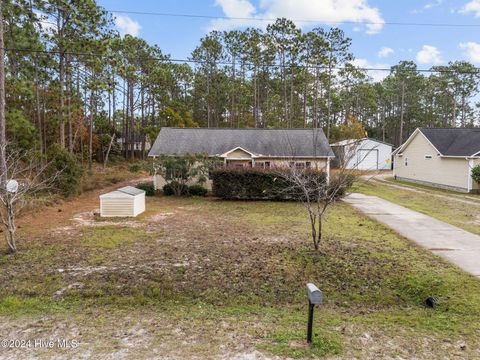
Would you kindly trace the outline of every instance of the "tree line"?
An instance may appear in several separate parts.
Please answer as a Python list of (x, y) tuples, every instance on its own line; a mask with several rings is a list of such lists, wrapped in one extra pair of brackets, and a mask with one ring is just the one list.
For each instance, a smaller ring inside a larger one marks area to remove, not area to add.
[[(179, 61), (142, 39), (128, 35), (121, 37), (115, 29), (112, 16), (93, 0), (5, 0), (2, 7), (5, 72), (5, 127), (7, 142), (20, 149), (33, 149), (47, 156), (49, 149), (61, 147), (91, 165), (94, 160), (106, 162), (110, 153), (128, 158), (145, 157), (147, 141), (153, 141), (161, 127), (250, 127), (265, 128), (322, 127), (330, 140), (338, 139), (345, 124), (356, 122), (362, 124), (370, 136), (399, 146), (416, 127), (427, 126), (446, 127), (465, 127), (478, 126), (478, 104), (475, 99), (479, 89), (480, 74), (473, 64), (462, 61), (434, 67), (427, 73), (421, 73), (413, 61), (403, 61), (392, 67), (384, 80), (374, 82), (367, 70), (355, 66), (350, 40), (340, 28), (316, 28), (304, 32), (288, 19), (278, 19), (264, 29), (254, 28), (221, 32), (212, 31), (202, 37), (188, 59)], [(119, 147), (118, 138), (124, 146)]]

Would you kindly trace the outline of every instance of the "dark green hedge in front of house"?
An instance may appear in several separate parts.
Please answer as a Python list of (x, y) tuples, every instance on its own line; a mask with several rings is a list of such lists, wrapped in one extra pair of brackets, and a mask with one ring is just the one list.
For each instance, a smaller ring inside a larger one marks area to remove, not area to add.
[(215, 196), (226, 199), (281, 200), (286, 196), (282, 193), (286, 188), (286, 181), (280, 176), (270, 171), (259, 169), (226, 169), (218, 169), (211, 171), (210, 176), (212, 183), (212, 191)]
[(244, 168), (237, 169), (233, 168), (224, 168), (220, 169), (211, 170), (210, 177), (213, 183), (212, 188), (213, 195), (225, 199), (264, 200), (289, 200), (293, 198), (289, 193), (289, 185), (286, 179), (277, 172), (266, 169)]

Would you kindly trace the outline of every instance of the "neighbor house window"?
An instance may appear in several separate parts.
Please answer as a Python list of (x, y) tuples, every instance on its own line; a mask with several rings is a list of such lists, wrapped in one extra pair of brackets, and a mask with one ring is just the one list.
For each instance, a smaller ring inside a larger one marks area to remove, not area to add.
[(307, 169), (310, 168), (311, 168), (311, 162), (306, 162), (305, 165)]
[(296, 162), (295, 165), (296, 169), (300, 170), (305, 168), (305, 163), (301, 162)]
[(270, 168), (270, 162), (266, 162), (264, 163), (265, 167), (266, 168)]
[(432, 159), (433, 158), (432, 155), (425, 155), (425, 159), (428, 160)]
[(289, 167), (293, 168), (295, 166), (295, 162), (289, 162)]

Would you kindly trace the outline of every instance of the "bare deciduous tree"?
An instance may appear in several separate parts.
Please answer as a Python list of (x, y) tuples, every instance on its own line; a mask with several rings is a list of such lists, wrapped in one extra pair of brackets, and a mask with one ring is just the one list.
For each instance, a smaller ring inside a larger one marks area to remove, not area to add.
[(310, 224), (312, 240), (315, 250), (319, 250), (323, 232), (323, 224), (328, 207), (334, 203), (345, 195), (347, 190), (351, 185), (354, 179), (352, 172), (344, 168), (337, 171), (329, 178), (325, 172), (319, 169), (308, 169), (308, 170), (291, 167), (292, 168), (280, 170), (279, 173), (290, 185), (287, 190), (294, 198), (302, 203), (308, 214)]
[[(309, 169), (296, 166), (295, 157), (292, 157), (289, 168), (280, 168), (276, 170), (290, 185), (286, 189), (290, 196), (301, 202), (308, 214), (310, 224), (312, 240), (315, 250), (319, 250), (323, 234), (323, 227), (324, 221), (328, 208), (347, 194), (348, 189), (358, 177), (356, 175), (356, 170), (357, 164), (363, 161), (368, 156), (369, 151), (364, 154), (362, 158), (358, 158), (357, 149), (362, 139), (354, 139), (348, 142), (338, 162), (338, 168), (330, 172), (329, 164), (322, 168), (316, 165)], [(317, 148), (318, 139), (313, 135), (314, 148)], [(371, 178), (375, 175), (370, 174)]]
[(49, 164), (42, 164), (41, 159), (33, 155), (21, 151), (8, 149), (6, 145), (3, 145), (1, 150), (6, 154), (6, 170), (2, 177), (4, 180), (0, 182), (0, 221), (4, 228), (8, 251), (12, 253), (16, 251), (16, 232), (17, 228), (16, 221), (18, 215), (28, 202), (32, 201), (37, 193), (44, 191), (50, 188), (53, 183), (60, 173), (59, 171), (45, 178), (44, 173)]

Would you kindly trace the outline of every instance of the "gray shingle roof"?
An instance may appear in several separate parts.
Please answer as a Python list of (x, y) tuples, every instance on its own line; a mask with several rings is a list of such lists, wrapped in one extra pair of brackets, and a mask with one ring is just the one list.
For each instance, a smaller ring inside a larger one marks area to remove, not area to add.
[(442, 155), (447, 156), (471, 156), (480, 152), (480, 128), (421, 128), (420, 130)]
[(203, 153), (212, 156), (223, 154), (237, 147), (242, 148), (257, 155), (277, 157), (289, 157), (294, 156), (319, 157), (334, 156), (322, 129), (242, 129), (176, 128), (162, 128), (148, 156), (171, 155), (198, 154)]

